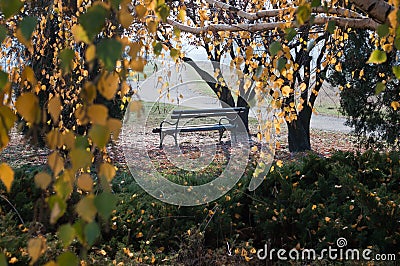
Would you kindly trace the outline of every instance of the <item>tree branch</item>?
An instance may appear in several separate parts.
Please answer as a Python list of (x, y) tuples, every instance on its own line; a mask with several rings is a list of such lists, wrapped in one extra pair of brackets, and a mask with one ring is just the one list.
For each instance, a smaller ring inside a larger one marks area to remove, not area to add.
[[(252, 21), (263, 18), (270, 17), (276, 17), (282, 14), (297, 10), (297, 7), (291, 8), (273, 9), (267, 10), (263, 10), (253, 13), (249, 13), (239, 9), (239, 8), (233, 6), (216, 0), (205, 0), (208, 4), (213, 5), (218, 8), (234, 13), (238, 16)], [(348, 9), (336, 7), (337, 8), (326, 8), (321, 6), (321, 7), (312, 8), (312, 13), (324, 13), (338, 15), (349, 18), (356, 18), (361, 19), (365, 17), (358, 13)]]
[(390, 12), (395, 8), (385, 1), (381, 0), (350, 0), (350, 2), (351, 2), (361, 10), (365, 12), (370, 17), (377, 21), (377, 22), (382, 24), (386, 22), (389, 26), (390, 24), (388, 17), (390, 13)]
[[(172, 19), (168, 18), (167, 23), (174, 27), (175, 27), (184, 32), (191, 33), (197, 35), (207, 32), (215, 32), (224, 31), (235, 32), (246, 31), (252, 33), (267, 31), (277, 29), (275, 28), (294, 27), (296, 26), (294, 22), (275, 22), (250, 24), (246, 23), (234, 24), (211, 24), (202, 27), (190, 26), (185, 25)], [(366, 29), (376, 30), (379, 25), (377, 22), (370, 18), (358, 19), (345, 18), (337, 17), (325, 17), (319, 16), (314, 19), (313, 24), (318, 25), (324, 25), (330, 21), (335, 21), (337, 27), (346, 27)]]

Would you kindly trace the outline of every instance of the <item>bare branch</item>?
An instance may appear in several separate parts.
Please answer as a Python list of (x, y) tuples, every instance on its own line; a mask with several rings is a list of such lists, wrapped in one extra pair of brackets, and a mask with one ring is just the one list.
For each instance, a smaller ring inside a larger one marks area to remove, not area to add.
[[(217, 0), (205, 0), (208, 4), (213, 5), (218, 8), (234, 13), (238, 16), (252, 21), (263, 18), (270, 17), (276, 17), (284, 13), (288, 13), (292, 11), (296, 11), (298, 7), (291, 8), (273, 9), (267, 10), (263, 10), (253, 13), (249, 13), (239, 9), (231, 5), (221, 2)], [(312, 9), (312, 13), (324, 13), (332, 15), (339, 15), (348, 18), (356, 18), (361, 19), (365, 17), (358, 13), (354, 11), (348, 9), (336, 7), (337, 8), (314, 7)]]
[(374, 19), (380, 23), (382, 24), (385, 23), (390, 24), (388, 17), (390, 13), (394, 8), (390, 4), (385, 1), (381, 0), (351, 0), (350, 2), (354, 3), (357, 7), (363, 11), (368, 14), (368, 16)]
[[(252, 24), (245, 23), (235, 24), (211, 24), (202, 27), (188, 26), (169, 18), (168, 17), (167, 23), (175, 27), (184, 32), (191, 33), (197, 35), (207, 32), (215, 32), (224, 31), (235, 32), (246, 31), (251, 33), (267, 31), (272, 30), (279, 28), (296, 27), (295, 22), (267, 22)], [(356, 28), (376, 30), (379, 25), (377, 22), (370, 18), (357, 19), (336, 17), (323, 16), (319, 16), (314, 19), (313, 24), (318, 25), (324, 25), (330, 21), (335, 21), (337, 26), (347, 28), (347, 27)]]

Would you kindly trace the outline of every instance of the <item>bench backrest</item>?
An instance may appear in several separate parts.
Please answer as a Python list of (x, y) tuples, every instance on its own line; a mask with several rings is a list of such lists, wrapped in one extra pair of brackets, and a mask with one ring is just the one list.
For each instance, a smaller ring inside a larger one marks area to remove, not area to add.
[(212, 117), (218, 117), (223, 116), (236, 115), (240, 113), (245, 112), (246, 108), (244, 107), (236, 107), (232, 108), (226, 108), (210, 109), (206, 109), (184, 110), (173, 110), (172, 114), (171, 115), (171, 119), (190, 118)]

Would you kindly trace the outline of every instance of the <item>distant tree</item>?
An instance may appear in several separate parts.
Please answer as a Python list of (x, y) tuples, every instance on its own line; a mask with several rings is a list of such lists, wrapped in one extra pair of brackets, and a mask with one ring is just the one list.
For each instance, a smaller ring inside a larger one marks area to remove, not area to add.
[(362, 143), (370, 147), (372, 144), (376, 145), (384, 141), (388, 144), (395, 147), (400, 147), (400, 113), (394, 108), (395, 102), (400, 101), (400, 96), (399, 81), (394, 75), (392, 70), (397, 71), (399, 63), (396, 56), (396, 52), (390, 52), (387, 61), (377, 65), (369, 64), (365, 64), (369, 56), (376, 46), (369, 40), (370, 32), (363, 30), (358, 30), (349, 34), (349, 39), (345, 42), (343, 55), (339, 57), (342, 67), (341, 71), (333, 71), (329, 76), (328, 80), (331, 84), (340, 88), (340, 97), (341, 111), (347, 118), (347, 124), (354, 127), (355, 132)]

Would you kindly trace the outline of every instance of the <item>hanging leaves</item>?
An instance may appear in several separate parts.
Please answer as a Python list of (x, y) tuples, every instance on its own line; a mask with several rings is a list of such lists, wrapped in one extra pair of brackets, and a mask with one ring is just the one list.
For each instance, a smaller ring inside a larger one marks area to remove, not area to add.
[(18, 98), (15, 104), (18, 112), (26, 121), (32, 124), (36, 123), (40, 121), (40, 110), (39, 101), (37, 97), (34, 93), (29, 92), (23, 94), (19, 97)]
[(62, 107), (61, 106), (61, 100), (59, 96), (57, 95), (50, 99), (50, 100), (48, 104), (48, 110), (54, 123), (58, 122), (60, 114), (61, 114)]
[(36, 185), (37, 186), (44, 190), (46, 190), (50, 183), (51, 183), (52, 179), (52, 177), (47, 173), (43, 172), (39, 172), (39, 173), (35, 175), (34, 180), (34, 181)]
[(115, 69), (116, 65), (116, 61), (121, 58), (122, 52), (122, 44), (118, 41), (114, 39), (103, 39), (97, 44), (96, 51), (97, 57), (102, 61), (106, 69), (111, 72)]
[(377, 49), (372, 52), (367, 62), (369, 64), (379, 64), (383, 63), (387, 61), (387, 56), (386, 52), (382, 51)]
[(0, 179), (3, 183), (5, 186), (7, 190), (7, 192), (10, 192), (13, 180), (14, 180), (14, 172), (11, 167), (7, 164), (5, 163), (1, 163), (0, 166)]
[(28, 241), (28, 252), (31, 258), (30, 265), (33, 265), (39, 258), (44, 252), (46, 249), (46, 240), (41, 236), (37, 238), (33, 238)]
[(20, 0), (3, 0), (1, 1), (0, 2), (0, 8), (5, 17), (6, 20), (19, 12), (23, 4), (24, 3)]
[[(80, 24), (84, 30), (88, 38), (88, 39), (92, 41), (100, 32), (104, 26), (105, 24), (105, 20), (108, 15), (108, 10), (104, 8), (104, 6), (99, 4), (95, 4), (88, 9), (87, 12), (80, 16), (79, 20)], [(78, 35), (82, 35), (81, 31)]]

